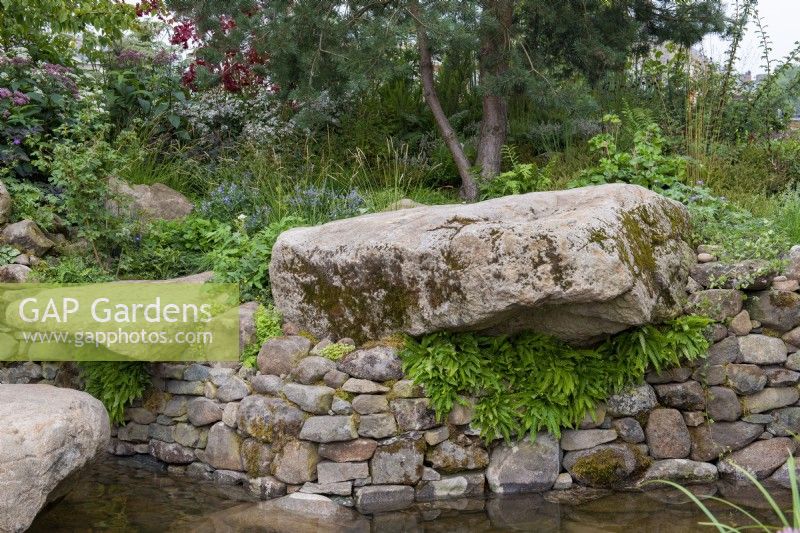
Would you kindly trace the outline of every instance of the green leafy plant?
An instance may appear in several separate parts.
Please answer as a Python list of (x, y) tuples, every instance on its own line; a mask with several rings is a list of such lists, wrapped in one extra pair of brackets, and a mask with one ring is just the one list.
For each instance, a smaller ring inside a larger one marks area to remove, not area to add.
[(490, 180), (483, 180), (479, 182), (481, 200), (511, 195), (547, 190), (552, 184), (550, 176), (552, 168), (552, 162), (543, 167), (539, 167), (536, 163), (521, 163), (515, 149), (510, 146), (504, 146), (503, 154), (511, 165), (511, 169), (498, 175)]
[(658, 326), (645, 326), (614, 335), (594, 349), (576, 349), (557, 339), (537, 333), (524, 333), (513, 337), (441, 332), (425, 336), (418, 340), (407, 338), (401, 357), (406, 375), (423, 386), (440, 421), (446, 416), (457, 402), (464, 404), (466, 397), (476, 397), (474, 424), (486, 441), (501, 437), (507, 440), (543, 430), (559, 435), (562, 427), (575, 427), (597, 404), (627, 385), (641, 380), (648, 369), (659, 370), (703, 357), (709, 344), (703, 333), (711, 320), (698, 316), (683, 316)]
[(333, 343), (320, 350), (319, 355), (326, 358), (334, 361), (338, 361), (348, 354), (355, 350), (355, 346), (349, 344)]
[(139, 362), (83, 362), (79, 364), (82, 376), (85, 382), (85, 390), (103, 403), (107, 410), (112, 423), (124, 424), (124, 409), (133, 403), (136, 399), (141, 398), (151, 383), (151, 377), (147, 370), (147, 364)]
[[(747, 259), (757, 259), (765, 261), (764, 267), (752, 275), (757, 277), (766, 273), (781, 271), (785, 263), (783, 256), (793, 243), (790, 237), (794, 231), (786, 224), (793, 210), (788, 200), (772, 217), (759, 217), (729, 201), (725, 198), (714, 195), (708, 188), (699, 185), (694, 187), (680, 186), (670, 191), (667, 195), (685, 204), (689, 211), (692, 222), (692, 232), (691, 239), (694, 244), (708, 244), (717, 246), (719, 250), (718, 259), (726, 264)], [(721, 285), (726, 279), (721, 279), (716, 282)]]
[(593, 152), (600, 154), (600, 159), (597, 165), (582, 172), (579, 177), (567, 184), (571, 187), (621, 182), (639, 185), (655, 191), (664, 191), (684, 182), (687, 174), (687, 159), (681, 156), (667, 155), (663, 152), (665, 141), (660, 126), (651, 122), (637, 129), (633, 135), (633, 149), (629, 152), (621, 151), (618, 146), (621, 119), (616, 115), (610, 114), (604, 117), (604, 122), (608, 125), (609, 131), (598, 135), (589, 140), (589, 146)]
[(208, 267), (216, 273), (215, 281), (239, 283), (241, 298), (245, 300), (252, 300), (267, 301), (269, 294), (269, 266), (273, 246), (278, 237), (283, 231), (302, 224), (303, 220), (296, 217), (287, 217), (272, 223), (250, 237), (242, 226), (238, 232), (230, 235), (226, 241), (208, 253), (205, 258)]
[(114, 277), (106, 270), (94, 262), (82, 256), (74, 255), (68, 255), (54, 261), (42, 262), (35, 270), (40, 281), (48, 283), (93, 283), (114, 281)]
[(268, 339), (280, 336), (282, 335), (282, 316), (278, 310), (271, 304), (266, 305), (260, 305), (254, 314), (254, 319), (256, 340), (245, 348), (242, 354), (241, 359), (244, 365), (255, 369), (258, 353), (261, 347)]
[(14, 259), (20, 255), (20, 253), (16, 248), (6, 245), (0, 245), (0, 266), (11, 264), (14, 260)]
[(57, 199), (53, 194), (47, 192), (43, 185), (8, 177), (4, 182), (12, 198), (12, 220), (30, 219), (34, 221), (42, 228), (46, 230), (51, 228), (53, 224)]

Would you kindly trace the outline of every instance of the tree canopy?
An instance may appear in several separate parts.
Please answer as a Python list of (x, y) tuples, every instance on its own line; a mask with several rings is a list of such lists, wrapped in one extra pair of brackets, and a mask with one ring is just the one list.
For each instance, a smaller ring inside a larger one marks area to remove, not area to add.
[[(542, 0), (484, 0), (460, 1), (378, 0), (335, 2), (311, 0), (196, 2), (189, 0), (167, 0), (167, 5), (182, 21), (181, 40), (198, 42), (196, 74), (200, 80), (221, 80), (230, 90), (237, 90), (254, 79), (270, 79), (287, 99), (302, 101), (325, 92), (333, 96), (364, 91), (397, 75), (412, 75), (421, 81), (426, 102), (457, 165), (465, 198), (475, 198), (474, 167), (488, 180), (500, 171), (500, 150), (505, 141), (507, 125), (506, 98), (543, 77), (583, 76), (595, 83), (607, 73), (623, 70), (632, 55), (646, 53), (652, 46), (667, 41), (689, 47), (709, 32), (722, 31), (724, 20), (719, 0), (567, 0), (560, 3)], [(436, 65), (453, 58), (471, 63), (482, 100), (482, 119), (475, 161), (469, 161), (436, 96)]]

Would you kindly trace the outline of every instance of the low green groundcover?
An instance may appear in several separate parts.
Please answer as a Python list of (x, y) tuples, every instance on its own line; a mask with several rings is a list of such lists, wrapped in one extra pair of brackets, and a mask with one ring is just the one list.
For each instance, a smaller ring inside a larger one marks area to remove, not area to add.
[(698, 316), (683, 316), (660, 325), (646, 325), (614, 335), (595, 348), (577, 349), (552, 337), (535, 333), (525, 333), (515, 336), (485, 336), (472, 333), (435, 333), (418, 339), (408, 338), (401, 353), (405, 374), (423, 387), (441, 421), (457, 403), (466, 404), (466, 397), (476, 398), (473, 423), (486, 441), (501, 437), (507, 440), (544, 429), (559, 437), (561, 428), (574, 427), (599, 403), (629, 384), (641, 381), (647, 370), (663, 370), (705, 356), (710, 343), (703, 334), (711, 320)]

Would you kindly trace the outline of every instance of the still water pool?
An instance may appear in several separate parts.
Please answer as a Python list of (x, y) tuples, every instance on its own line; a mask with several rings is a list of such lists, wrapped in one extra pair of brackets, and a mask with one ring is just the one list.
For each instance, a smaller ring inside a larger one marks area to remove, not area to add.
[[(258, 506), (240, 487), (223, 487), (166, 473), (156, 465), (108, 457), (101, 460), (85, 471), (68, 495), (42, 512), (31, 527), (32, 532), (83, 531), (95, 532), (230, 531), (305, 531), (311, 528), (259, 512)], [(656, 532), (673, 533), (712, 530), (697, 524), (706, 520), (705, 516), (682, 496), (672, 491), (659, 489), (654, 491), (582, 495), (596, 498), (578, 503), (575, 493), (568, 498), (565, 493), (553, 493), (549, 496), (532, 495), (474, 500), (459, 500), (420, 505), (414, 509), (362, 518), (343, 530), (386, 532), (495, 532), (518, 531), (556, 532)], [(712, 487), (697, 487), (694, 492), (706, 496), (714, 494), (753, 508), (755, 513), (765, 518), (771, 515), (758, 504), (764, 500), (751, 489), (720, 484)], [(720, 518), (735, 523), (738, 514), (710, 501)], [(786, 503), (787, 494), (776, 494)]]

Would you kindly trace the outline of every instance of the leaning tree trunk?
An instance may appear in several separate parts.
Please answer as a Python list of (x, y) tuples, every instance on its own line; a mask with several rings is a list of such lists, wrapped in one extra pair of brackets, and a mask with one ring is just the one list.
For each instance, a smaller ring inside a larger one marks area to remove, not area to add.
[(434, 84), (434, 72), (431, 49), (426, 30), (421, 20), (419, 2), (415, 0), (409, 3), (409, 11), (416, 24), (417, 41), (420, 57), (420, 73), (422, 81), (424, 98), (433, 115), (436, 124), (453, 158), (461, 180), (460, 196), (464, 199), (470, 201), (477, 199), (477, 185), (471, 173), (471, 165), (455, 132), (441, 106)]
[(498, 80), (506, 74), (509, 68), (508, 56), (509, 52), (509, 32), (513, 19), (514, 0), (491, 0), (484, 5), (485, 14), (480, 51), (480, 81), (484, 94), (482, 100), (482, 119), (477, 153), (476, 164), (481, 170), (482, 179), (491, 179), (500, 173), (502, 160), (502, 148), (506, 141), (507, 127), (507, 101), (498, 85)]

